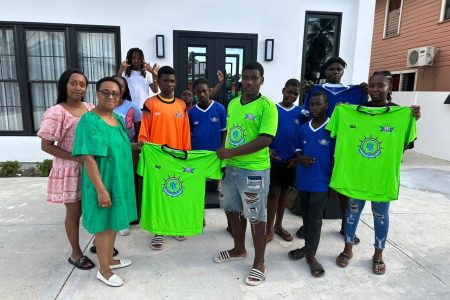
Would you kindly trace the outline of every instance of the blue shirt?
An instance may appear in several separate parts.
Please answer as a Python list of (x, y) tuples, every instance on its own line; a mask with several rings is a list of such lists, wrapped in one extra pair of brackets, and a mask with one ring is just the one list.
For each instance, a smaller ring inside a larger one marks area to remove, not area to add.
[(329, 132), (325, 130), (325, 128), (329, 120), (328, 118), (327, 121), (318, 128), (314, 129), (312, 126), (312, 121), (302, 125), (298, 133), (297, 146), (298, 144), (298, 151), (302, 151), (302, 155), (315, 158), (315, 162), (310, 167), (306, 167), (301, 164), (297, 164), (296, 173), (296, 186), (298, 190), (313, 192), (327, 192), (328, 190), (332, 172), (332, 165), (335, 145), (335, 141), (330, 138)]
[(212, 101), (209, 107), (205, 110), (199, 107), (198, 103), (188, 111), (191, 134), (191, 142), (192, 150), (206, 150), (215, 151), (222, 146), (221, 135), (223, 131), (226, 131), (226, 112), (224, 107), (219, 103)]
[(328, 96), (328, 101), (329, 107), (327, 111), (327, 116), (331, 117), (333, 111), (336, 105), (341, 103), (358, 105), (368, 103), (368, 96), (364, 93), (362, 88), (358, 85), (347, 85), (337, 84), (326, 83), (322, 84), (315, 84), (311, 90), (306, 96), (304, 102), (304, 107), (309, 112), (310, 98), (314, 93), (319, 92), (325, 92)]
[(120, 116), (124, 122), (126, 128), (127, 134), (131, 142), (136, 142), (136, 138), (135, 123), (141, 122), (142, 117), (142, 113), (137, 104), (128, 100), (124, 100), (122, 104), (114, 108), (114, 112)]
[(296, 147), (295, 142), (296, 136), (299, 130), (301, 125), (307, 121), (307, 116), (304, 115), (305, 111), (304, 112), (303, 106), (293, 106), (289, 108), (286, 108), (279, 104), (276, 105), (278, 112), (278, 123), (277, 132), (275, 137), (271, 145), (270, 144), (270, 149), (275, 151), (275, 156), (281, 158), (278, 160), (271, 158), (274, 161), (285, 162), (295, 157), (295, 153)]

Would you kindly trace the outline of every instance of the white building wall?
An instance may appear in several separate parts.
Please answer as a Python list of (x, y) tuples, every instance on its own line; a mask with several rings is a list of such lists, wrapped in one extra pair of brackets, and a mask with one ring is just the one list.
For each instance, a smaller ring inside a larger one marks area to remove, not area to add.
[(450, 161), (450, 136), (449, 131), (450, 125), (450, 105), (443, 104), (450, 92), (395, 92), (393, 95), (393, 101), (399, 105), (410, 106), (416, 103), (421, 106), (421, 117), (417, 123), (417, 140), (415, 143), (414, 151), (424, 154)]
[[(130, 47), (138, 47), (143, 50), (147, 61), (161, 65), (173, 65), (173, 30), (203, 31), (241, 33), (258, 33), (258, 61), (262, 63), (265, 69), (265, 81), (261, 92), (275, 101), (279, 101), (281, 97), (281, 89), (288, 78), (299, 78), (301, 73), (303, 38), (306, 11), (342, 12), (342, 19), (340, 46), (340, 55), (349, 63), (342, 81), (346, 83), (358, 83), (367, 80), (370, 59), (371, 39), (373, 27), (375, 0), (322, 0), (318, 1), (296, 0), (288, 0), (276, 2), (267, 0), (249, 0), (245, 1), (235, 0), (223, 1), (197, 0), (186, 1), (182, 0), (136, 0), (127, 2), (115, 0), (103, 1), (79, 0), (75, 2), (42, 0), (38, 1), (24, 0), (4, 1), (0, 13), (0, 21), (9, 21), (120, 26), (122, 59)], [(0, 136), (0, 161), (15, 159), (22, 161), (40, 161), (45, 157), (40, 150), (38, 138), (26, 137), (16, 138)], [(163, 34), (165, 38), (165, 58), (157, 60), (155, 52), (155, 34)], [(268, 38), (274, 38), (274, 61), (264, 63), (264, 40)], [(19, 150), (27, 149), (27, 155)], [(15, 143), (21, 143), (19, 148)]]

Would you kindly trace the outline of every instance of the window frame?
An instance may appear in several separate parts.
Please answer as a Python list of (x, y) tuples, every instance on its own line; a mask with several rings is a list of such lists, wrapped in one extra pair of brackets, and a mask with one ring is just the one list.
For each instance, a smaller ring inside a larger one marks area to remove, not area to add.
[(400, 35), (401, 24), (402, 18), (403, 6), (404, 2), (403, 0), (399, 0), (401, 1), (400, 8), (398, 24), (397, 33), (389, 36), (386, 35), (387, 23), (388, 19), (389, 5), (392, 0), (386, 0), (386, 4), (384, 22), (383, 35), (383, 39), (391, 38)]
[(416, 70), (404, 70), (400, 71), (394, 71), (390, 73), (393, 75), (400, 75), (399, 86), (399, 90), (394, 92), (406, 92), (400, 89), (402, 85), (403, 81), (403, 74), (409, 74), (413, 73), (414, 75), (414, 84), (413, 91), (416, 91), (417, 85), (418, 71)]
[(439, 21), (442, 22), (450, 21), (450, 12), (449, 15), (447, 16), (445, 16), (446, 11), (448, 10), (450, 11), (450, 0), (442, 0), (441, 9), (440, 17)]
[(103, 33), (113, 33), (115, 38), (115, 49), (116, 56), (115, 61), (117, 68), (121, 64), (121, 45), (120, 26), (74, 24), (52, 23), (22, 22), (10, 22), (0, 21), (0, 28), (5, 29), (12, 29), (14, 38), (15, 47), (14, 51), (16, 58), (16, 70), (20, 96), (23, 127), (22, 131), (10, 131), (0, 130), (0, 136), (35, 136), (37, 132), (34, 127), (34, 123), (31, 94), (31, 88), (28, 71), (26, 35), (26, 32), (30, 30), (41, 31), (64, 31), (66, 58), (66, 64), (67, 68), (76, 68), (81, 69), (78, 53), (78, 32)]

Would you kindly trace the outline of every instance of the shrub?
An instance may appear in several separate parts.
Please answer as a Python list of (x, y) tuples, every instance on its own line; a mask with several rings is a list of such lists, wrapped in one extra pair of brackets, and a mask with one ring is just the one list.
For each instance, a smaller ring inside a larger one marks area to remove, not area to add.
[(0, 163), (0, 176), (3, 177), (13, 177), (17, 175), (19, 171), (20, 166), (18, 161), (8, 161)]
[(45, 177), (48, 177), (51, 169), (52, 167), (52, 160), (50, 159), (45, 159), (42, 163), (38, 163), (37, 168), (40, 174)]

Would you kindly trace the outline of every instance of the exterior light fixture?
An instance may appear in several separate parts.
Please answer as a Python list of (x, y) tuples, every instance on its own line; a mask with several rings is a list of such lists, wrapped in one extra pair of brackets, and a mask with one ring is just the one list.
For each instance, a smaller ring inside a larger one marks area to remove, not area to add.
[(164, 58), (165, 56), (165, 50), (164, 39), (164, 35), (156, 35), (156, 57), (159, 58)]
[(274, 39), (266, 39), (265, 42), (265, 61), (273, 61), (274, 42)]

